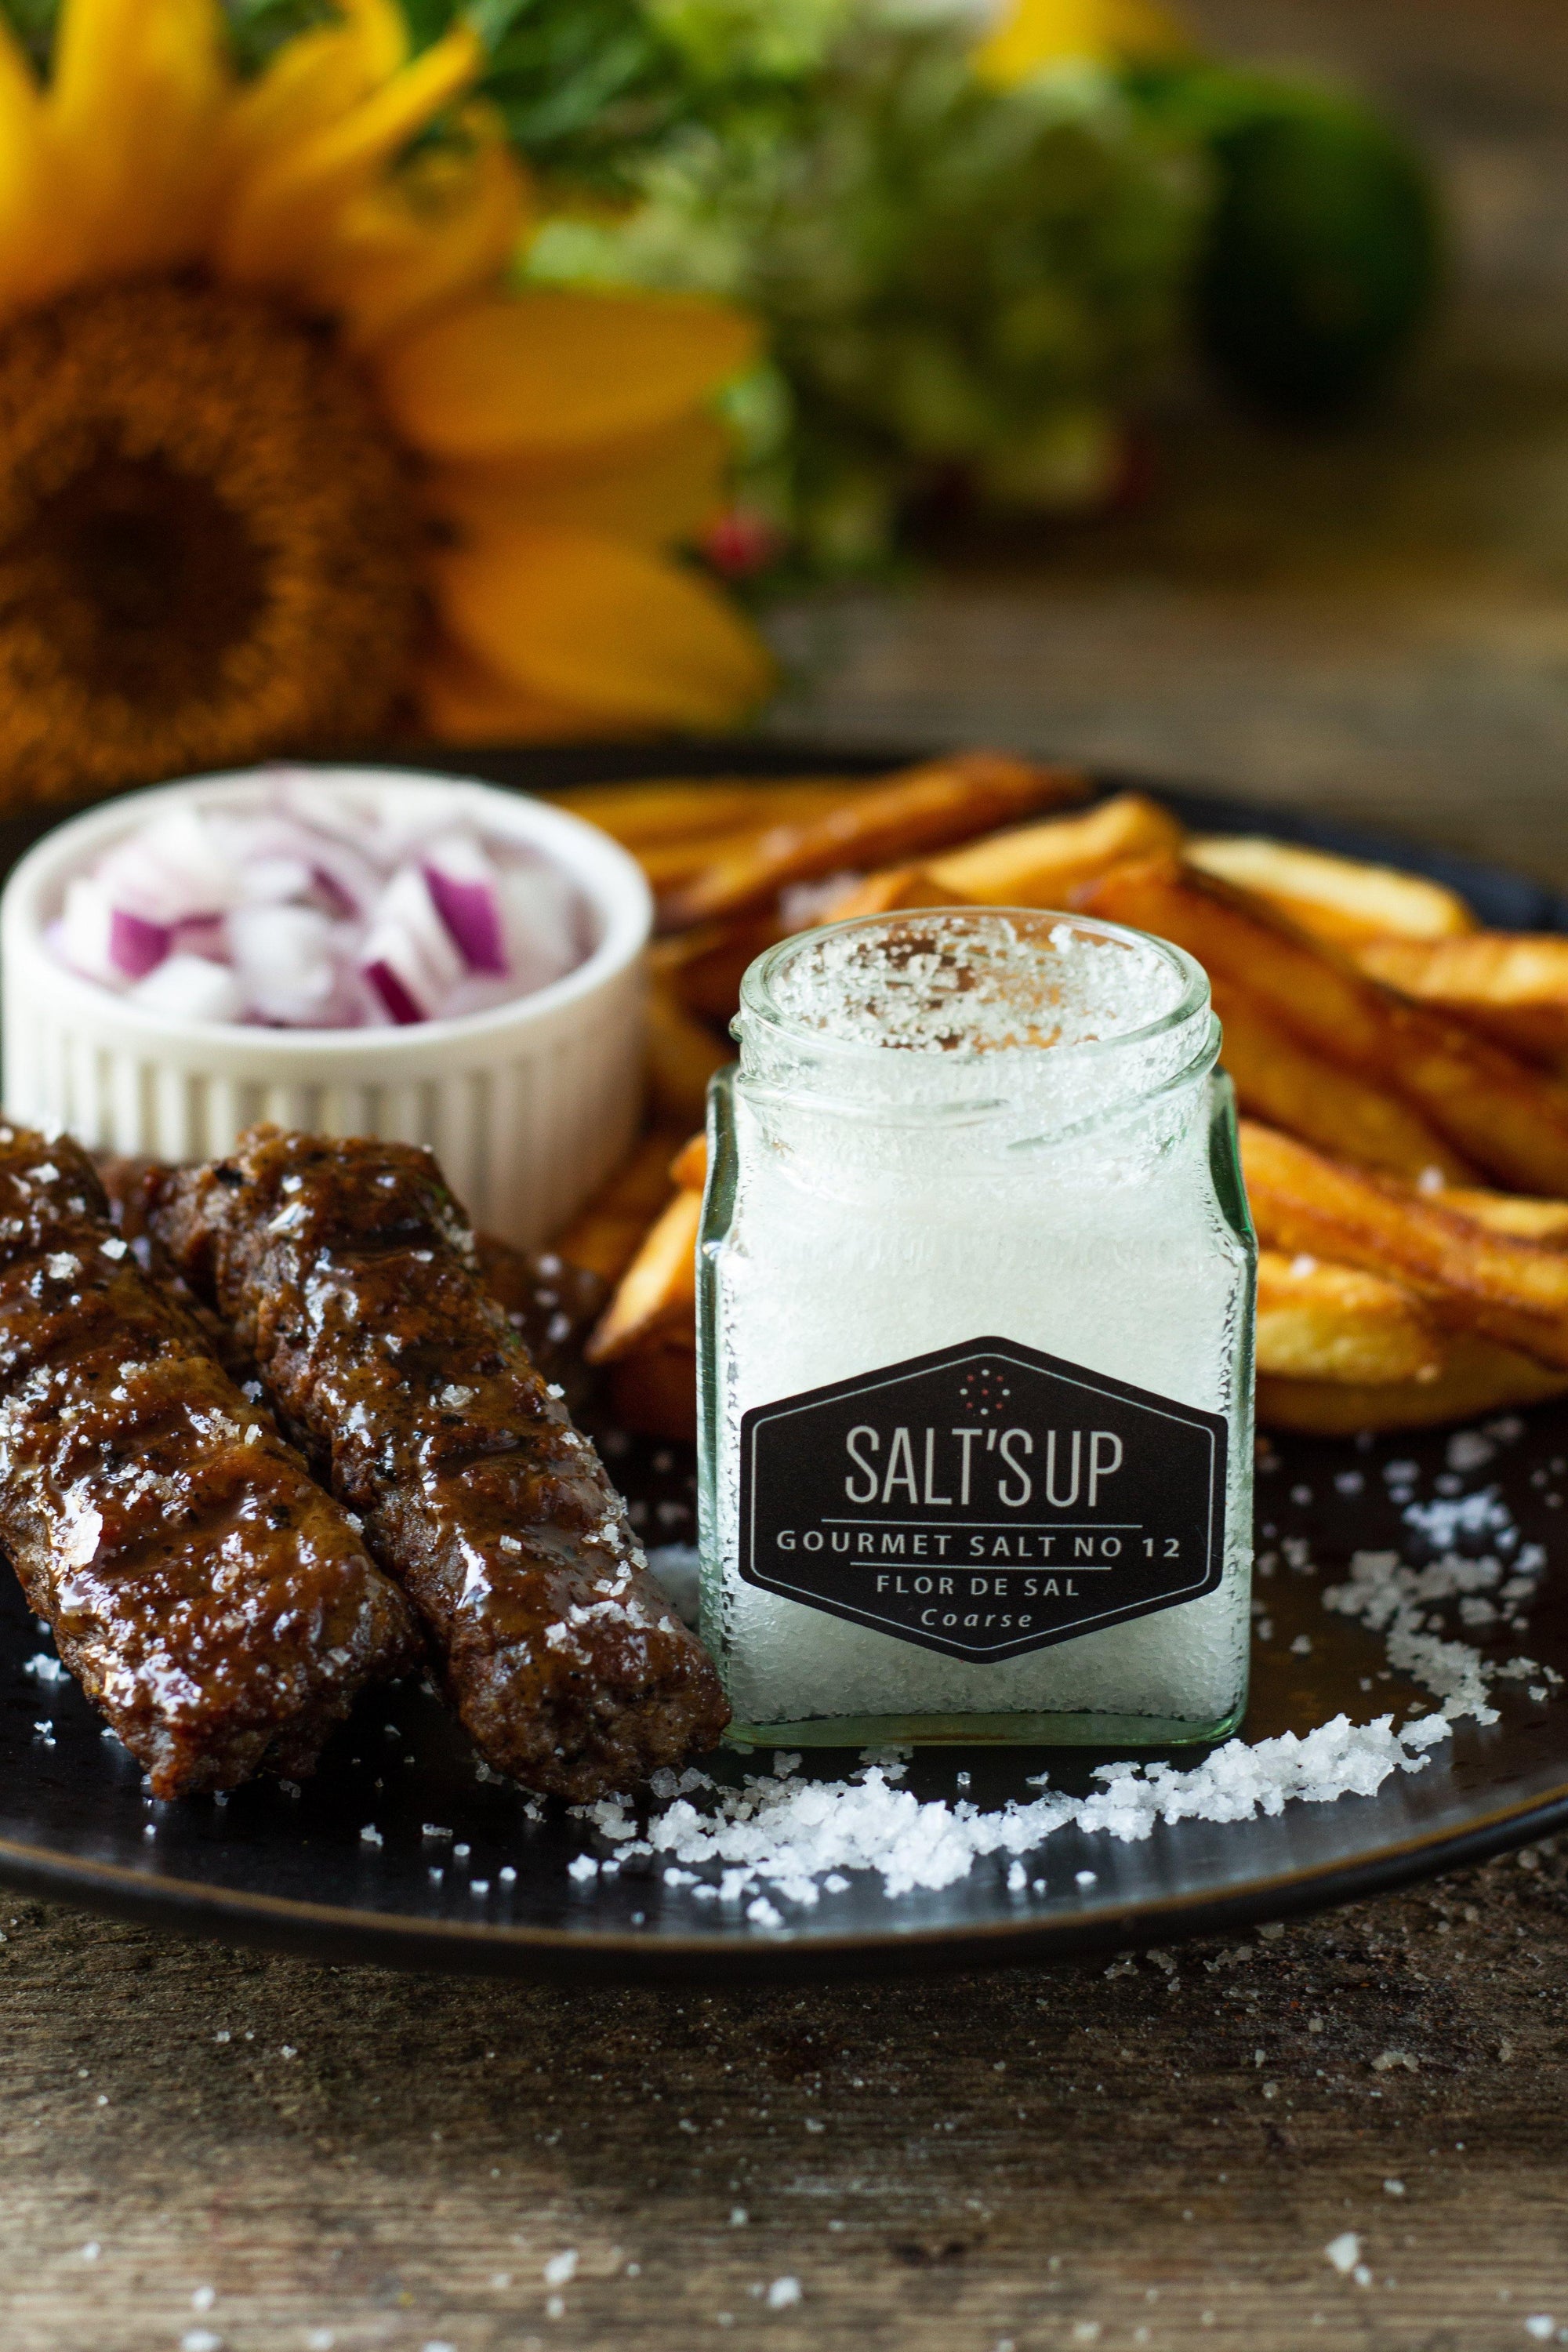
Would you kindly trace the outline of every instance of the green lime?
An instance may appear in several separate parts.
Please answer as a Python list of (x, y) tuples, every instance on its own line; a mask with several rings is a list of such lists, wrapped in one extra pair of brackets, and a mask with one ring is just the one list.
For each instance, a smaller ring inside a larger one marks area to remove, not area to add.
[(1443, 232), (1433, 184), (1418, 154), (1373, 111), (1331, 93), (1276, 89), (1251, 112), (1215, 130), (1210, 142), (1220, 183), (1196, 289), (1198, 336), (1210, 361), (1241, 394), (1272, 412), (1306, 418), (1343, 415), (1381, 389), (1431, 313), (1443, 273)]

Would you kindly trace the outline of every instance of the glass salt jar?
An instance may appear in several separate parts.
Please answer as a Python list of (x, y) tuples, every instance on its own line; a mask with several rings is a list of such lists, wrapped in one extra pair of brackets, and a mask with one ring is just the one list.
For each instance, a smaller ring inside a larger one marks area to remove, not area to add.
[(1205, 973), (1175, 946), (1107, 923), (1047, 912), (970, 908), (874, 916), (794, 936), (753, 962), (742, 982), (739, 1063), (713, 1081), (699, 1283), (702, 1622), (746, 1746), (962, 1741), (1155, 1745), (1221, 1738), (1239, 1720), (1247, 1697), (1251, 1544), (1253, 1241)]

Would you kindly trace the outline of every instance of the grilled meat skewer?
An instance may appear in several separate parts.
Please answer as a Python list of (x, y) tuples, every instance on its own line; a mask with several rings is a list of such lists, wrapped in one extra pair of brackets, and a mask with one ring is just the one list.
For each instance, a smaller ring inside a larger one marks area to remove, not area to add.
[(253, 1129), (226, 1161), (171, 1173), (152, 1196), (147, 1220), (188, 1283), (220, 1313), (254, 1361), (279, 1418), (342, 1502), (363, 1516), (371, 1550), (416, 1602), (441, 1665), (447, 1693), (485, 1759), (531, 1787), (578, 1801), (638, 1785), (654, 1769), (715, 1744), (729, 1716), (710, 1663), (648, 1577), (620, 1503), (596, 1456), (479, 1278), (472, 1237), (429, 1152), (399, 1144), (291, 1134)]
[[(584, 1343), (607, 1303), (608, 1286), (601, 1276), (549, 1251), (525, 1251), (482, 1231), (475, 1235), (479, 1272), (484, 1286), (500, 1306), (542, 1376), (563, 1386), (571, 1410), (582, 1403), (591, 1382), (583, 1357)], [(94, 1159), (115, 1223), (153, 1283), (169, 1288), (195, 1320), (233, 1377), (242, 1384), (255, 1375), (228, 1325), (188, 1286), (147, 1223), (148, 1204), (173, 1172), (173, 1165), (147, 1158), (96, 1153)]]
[(232, 1786), (262, 1770), (302, 1777), (363, 1685), (414, 1664), (418, 1637), (403, 1597), (378, 1570), (343, 1509), (320, 1490), (265, 1412), (241, 1396), (194, 1323), (144, 1274), (111, 1223), (99, 1176), (77, 1144), (0, 1124), (0, 1537), (35, 1612), (51, 1625), (61, 1658), (165, 1798)]

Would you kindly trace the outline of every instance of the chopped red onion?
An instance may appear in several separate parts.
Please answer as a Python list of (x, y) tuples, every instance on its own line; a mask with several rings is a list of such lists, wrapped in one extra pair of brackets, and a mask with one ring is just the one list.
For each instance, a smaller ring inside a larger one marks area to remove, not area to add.
[(363, 966), (364, 977), (379, 996), (392, 1021), (398, 1025), (411, 1025), (423, 1023), (429, 1015), (409, 992), (396, 972), (385, 960), (377, 958)]
[(181, 952), (171, 955), (136, 984), (131, 992), (139, 1003), (160, 1013), (197, 1022), (233, 1023), (241, 1019), (245, 1004), (238, 982), (231, 971), (203, 957)]
[(442, 784), (388, 813), (369, 788), (331, 784), (300, 772), (277, 770), (268, 778), (272, 797), (249, 808), (187, 802), (150, 820), (69, 883), (49, 940), (64, 963), (163, 1012), (194, 1019), (321, 1029), (412, 1024), (488, 1009), (549, 985), (580, 964), (593, 945), (587, 909), (571, 878), (537, 853), (452, 819), (452, 798)]
[(93, 877), (79, 877), (68, 887), (60, 928), (60, 949), (67, 961), (90, 976), (112, 983), (139, 979), (163, 961), (172, 941), (169, 929), (113, 902), (103, 884)]
[(495, 866), (479, 843), (471, 835), (454, 833), (447, 835), (425, 852), (422, 869), (432, 900), (468, 969), (474, 972), (506, 975), (510, 969), (503, 933), (503, 918)]

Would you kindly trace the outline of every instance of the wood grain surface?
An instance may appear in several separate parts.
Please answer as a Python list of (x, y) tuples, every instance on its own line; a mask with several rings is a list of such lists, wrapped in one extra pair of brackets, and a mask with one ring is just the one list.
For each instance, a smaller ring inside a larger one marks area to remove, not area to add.
[[(0, 1897), (0, 2352), (677, 2352), (731, 2343), (811, 2352), (1514, 2352), (1568, 2337), (1568, 1862), (1543, 1849), (1416, 1892), (1225, 1947), (929, 1983), (722, 1996), (549, 1990), (336, 1971), (183, 1943)], [(837, 735), (1001, 740), (1079, 752), (1393, 823), (1568, 882), (1568, 13), (1557, 0), (1204, 0), (1188, 13), (1235, 47), (1348, 68), (1381, 85), (1424, 130), (1451, 175), (1461, 269), (1451, 323), (1392, 415), (1324, 441), (1279, 436), (1178, 400), (1164, 423), (1162, 485), (1150, 506), (1099, 532), (978, 551), (909, 594), (847, 597), (780, 625), (803, 669), (780, 722)]]
[[(1531, 1852), (1423, 1891), (1226, 1946), (920, 1984), (716, 1996), (542, 1990), (327, 1969), (167, 1942), (142, 1931), (0, 1904), (0, 2284), (6, 2352), (678, 2352), (733, 2342), (780, 2352), (1054, 2352), (1058, 2347), (1268, 2352), (1528, 2352), (1527, 2320), (1568, 2331), (1568, 1864)], [(1350, 2231), (1368, 2275), (1340, 2275), (1323, 2250)]]

